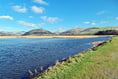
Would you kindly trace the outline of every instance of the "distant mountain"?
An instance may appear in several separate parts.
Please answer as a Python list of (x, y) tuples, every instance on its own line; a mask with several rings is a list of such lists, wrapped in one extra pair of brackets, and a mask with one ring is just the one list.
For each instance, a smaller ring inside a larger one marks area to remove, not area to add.
[(14, 31), (10, 32), (0, 31), (0, 35), (6, 35), (10, 36), (21, 35), (25, 33), (24, 31)]
[(0, 35), (6, 35), (13, 36), (17, 35), (30, 36), (37, 36), (50, 35), (93, 35), (101, 31), (112, 30), (118, 30), (118, 26), (111, 26), (107, 27), (98, 27), (84, 28), (71, 29), (63, 32), (63, 31), (50, 32), (50, 31), (42, 29), (37, 29), (31, 30), (27, 32), (22, 31), (18, 31), (8, 32), (0, 31)]
[(35, 29), (30, 31), (29, 31), (23, 34), (25, 36), (29, 35), (31, 36), (35, 35), (33, 36), (45, 35), (53, 35), (55, 34), (47, 30), (41, 29)]
[(73, 29), (63, 32), (60, 33), (60, 35), (75, 35), (80, 34), (81, 31), (86, 30), (83, 28), (76, 28), (78, 29)]
[(107, 27), (97, 27), (85, 28), (81, 28), (73, 29), (60, 33), (60, 35), (92, 35), (100, 31), (113, 30), (118, 30), (118, 26), (111, 26)]
[(56, 34), (58, 35), (64, 31), (57, 31), (53, 33)]

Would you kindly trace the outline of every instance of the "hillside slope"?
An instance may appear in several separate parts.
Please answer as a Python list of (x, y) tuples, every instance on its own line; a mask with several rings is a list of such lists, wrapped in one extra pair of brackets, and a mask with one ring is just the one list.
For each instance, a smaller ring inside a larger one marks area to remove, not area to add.
[(118, 35), (118, 30), (107, 30), (105, 31), (100, 31), (94, 34), (97, 35)]
[(21, 35), (25, 33), (24, 31), (14, 31), (10, 32), (0, 31), (0, 35), (4, 35), (13, 36)]
[(63, 32), (60, 33), (60, 35), (75, 35), (80, 34), (81, 31), (86, 30), (83, 28), (76, 28), (78, 29), (73, 29)]
[(60, 33), (60, 35), (93, 35), (99, 31), (112, 30), (118, 30), (118, 27), (116, 26), (110, 26), (108, 27), (97, 27), (85, 28), (81, 28), (73, 29)]
[(25, 35), (23, 36), (28, 35), (32, 35), (30, 36), (36, 35), (34, 36), (43, 35), (53, 35), (53, 33), (47, 30), (41, 29), (35, 29), (30, 31), (29, 31), (22, 35)]

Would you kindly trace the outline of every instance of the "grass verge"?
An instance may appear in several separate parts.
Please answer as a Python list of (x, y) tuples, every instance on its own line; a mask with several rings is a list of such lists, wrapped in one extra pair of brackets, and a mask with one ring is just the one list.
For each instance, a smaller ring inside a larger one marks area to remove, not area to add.
[(63, 59), (63, 61), (61, 62), (56, 62), (56, 64), (54, 66), (50, 67), (42, 73), (37, 75), (36, 77), (32, 78), (33, 79), (118, 79), (118, 64), (117, 60), (118, 56), (118, 37), (115, 37), (111, 39), (106, 41), (103, 43), (98, 45), (98, 46), (84, 52), (80, 54), (76, 55), (72, 57), (70, 57), (67, 59)]

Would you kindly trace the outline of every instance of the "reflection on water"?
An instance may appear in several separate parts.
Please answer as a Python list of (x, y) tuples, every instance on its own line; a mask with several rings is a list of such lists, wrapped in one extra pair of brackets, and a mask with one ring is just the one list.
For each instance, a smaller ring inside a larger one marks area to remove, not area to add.
[(28, 76), (29, 78), (28, 70), (32, 70), (36, 69), (40, 71), (39, 69), (42, 65), (45, 69), (48, 67), (54, 64), (56, 60), (61, 60), (62, 58), (66, 58), (70, 56), (72, 56), (76, 54), (91, 48), (94, 46), (90, 45), (90, 42), (101, 41), (109, 39), (111, 37), (98, 37), (96, 38), (89, 38), (73, 39), (55, 38), (34, 38), (30, 39), (20, 38), (4, 38), (0, 39), (0, 79), (27, 79)]

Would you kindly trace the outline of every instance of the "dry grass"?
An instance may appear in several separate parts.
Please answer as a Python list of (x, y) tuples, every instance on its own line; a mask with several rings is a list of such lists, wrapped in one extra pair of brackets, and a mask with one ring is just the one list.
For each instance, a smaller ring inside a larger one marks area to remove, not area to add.
[(112, 36), (110, 35), (85, 35), (83, 36), (0, 36), (0, 38), (91, 38), (104, 36)]

